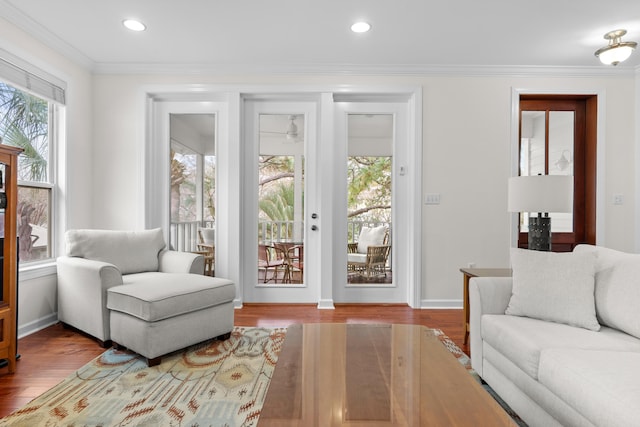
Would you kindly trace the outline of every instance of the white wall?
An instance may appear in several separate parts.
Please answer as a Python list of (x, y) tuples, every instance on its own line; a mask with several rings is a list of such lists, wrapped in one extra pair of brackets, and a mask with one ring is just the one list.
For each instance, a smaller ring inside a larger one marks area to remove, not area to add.
[[(73, 63), (25, 34), (7, 21), (0, 19), (0, 48), (60, 79), (67, 83), (66, 138), (61, 142), (65, 147), (66, 156), (58, 159), (59, 172), (58, 181), (61, 187), (57, 189), (62, 200), (71, 207), (63, 213), (58, 213), (56, 220), (59, 229), (89, 227), (93, 226), (93, 211), (92, 207), (93, 189), (93, 178), (92, 115), (92, 74), (84, 68)], [(51, 267), (40, 271), (21, 271), (19, 278), (19, 336), (56, 321), (56, 282), (55, 269)], [(62, 248), (63, 244), (61, 236), (57, 236), (56, 246)]]
[[(500, 267), (509, 265), (510, 217), (506, 209), (506, 184), (511, 168), (511, 98), (513, 88), (554, 92), (565, 90), (569, 92), (603, 93), (605, 97), (605, 137), (606, 151), (599, 172), (605, 174), (604, 230), (599, 230), (598, 243), (622, 250), (634, 251), (634, 206), (635, 202), (634, 123), (635, 106), (633, 77), (545, 78), (503, 77), (391, 76), (305, 76), (293, 77), (190, 76), (100, 75), (95, 77), (94, 138), (96, 159), (110, 158), (119, 165), (119, 175), (106, 180), (109, 163), (96, 161), (96, 192), (103, 195), (94, 208), (94, 220), (99, 226), (119, 228), (134, 227), (139, 224), (142, 196), (139, 183), (139, 162), (135, 157), (144, 141), (144, 110), (140, 100), (147, 86), (199, 84), (239, 85), (264, 84), (328, 85), (339, 83), (349, 85), (419, 85), (423, 87), (423, 192), (441, 194), (441, 205), (425, 205), (423, 211), (423, 306), (459, 306), (462, 296), (460, 267), (473, 263), (478, 267)], [(625, 205), (613, 207), (611, 200), (614, 193), (625, 194)]]

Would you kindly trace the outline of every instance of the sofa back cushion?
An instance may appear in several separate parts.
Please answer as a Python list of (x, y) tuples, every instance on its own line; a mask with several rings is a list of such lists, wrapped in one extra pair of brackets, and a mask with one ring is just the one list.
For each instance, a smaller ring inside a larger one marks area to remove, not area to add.
[(596, 257), (595, 292), (595, 301), (597, 314), (602, 324), (625, 332), (640, 339), (640, 316), (638, 312), (640, 305), (640, 254), (632, 254), (597, 246), (583, 244), (575, 247), (574, 252), (580, 253), (589, 252), (594, 253)]
[(158, 271), (158, 254), (165, 246), (162, 230), (160, 228), (151, 230), (135, 231), (95, 230), (70, 230), (65, 233), (67, 256), (78, 257), (106, 262), (113, 264), (119, 269), (122, 274), (127, 274), (151, 271)]

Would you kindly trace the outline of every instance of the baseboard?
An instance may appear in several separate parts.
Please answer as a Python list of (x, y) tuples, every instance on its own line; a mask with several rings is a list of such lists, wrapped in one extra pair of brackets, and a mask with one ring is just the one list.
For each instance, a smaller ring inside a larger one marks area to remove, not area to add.
[(317, 308), (320, 309), (335, 309), (335, 307), (332, 299), (321, 299), (318, 303)]
[(425, 309), (463, 309), (463, 300), (446, 300), (428, 299), (426, 300), (421, 300), (420, 308)]
[(58, 318), (57, 313), (52, 313), (42, 318), (35, 320), (24, 325), (20, 325), (18, 328), (18, 339), (22, 338), (29, 335), (55, 324), (58, 322)]

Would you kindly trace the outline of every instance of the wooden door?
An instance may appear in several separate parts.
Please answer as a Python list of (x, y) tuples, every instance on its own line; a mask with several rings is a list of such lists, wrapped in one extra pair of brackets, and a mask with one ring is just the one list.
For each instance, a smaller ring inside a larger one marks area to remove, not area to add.
[[(584, 243), (595, 244), (596, 180), (596, 134), (597, 96), (553, 95), (520, 95), (520, 175), (540, 174), (572, 174), (574, 178), (574, 205), (572, 214), (552, 220), (552, 250), (558, 252), (571, 251), (577, 244)], [(527, 249), (528, 237), (524, 227), (525, 222), (521, 220), (521, 226), (517, 246)], [(554, 221), (560, 229), (553, 231)]]

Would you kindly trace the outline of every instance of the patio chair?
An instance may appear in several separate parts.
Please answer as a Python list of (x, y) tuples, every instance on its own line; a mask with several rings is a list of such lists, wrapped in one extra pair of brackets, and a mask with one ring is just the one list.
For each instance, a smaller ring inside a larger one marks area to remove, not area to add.
[(197, 252), (203, 255), (204, 259), (204, 274), (207, 275), (214, 276), (215, 272), (215, 229), (211, 228), (200, 228), (198, 231), (198, 235)]
[[(274, 280), (274, 283), (277, 283), (279, 276), (279, 271), (282, 271), (282, 281), (286, 277), (287, 269), (286, 256), (283, 250), (278, 247), (270, 245), (258, 244), (258, 270), (264, 270), (264, 277), (263, 282), (267, 284), (270, 280)], [(270, 279), (268, 273), (269, 269), (274, 271)]]
[(384, 275), (386, 278), (386, 266), (391, 247), (388, 243), (388, 228), (384, 226), (371, 228), (367, 227), (362, 227), (357, 243), (349, 243), (348, 248), (347, 261), (348, 271), (363, 274), (365, 277), (370, 278), (375, 275)]
[(304, 245), (296, 245), (288, 248), (286, 260), (287, 260), (287, 269), (286, 276), (288, 283), (293, 283), (294, 279), (297, 282), (293, 275), (299, 273), (301, 283), (303, 281), (304, 261)]

